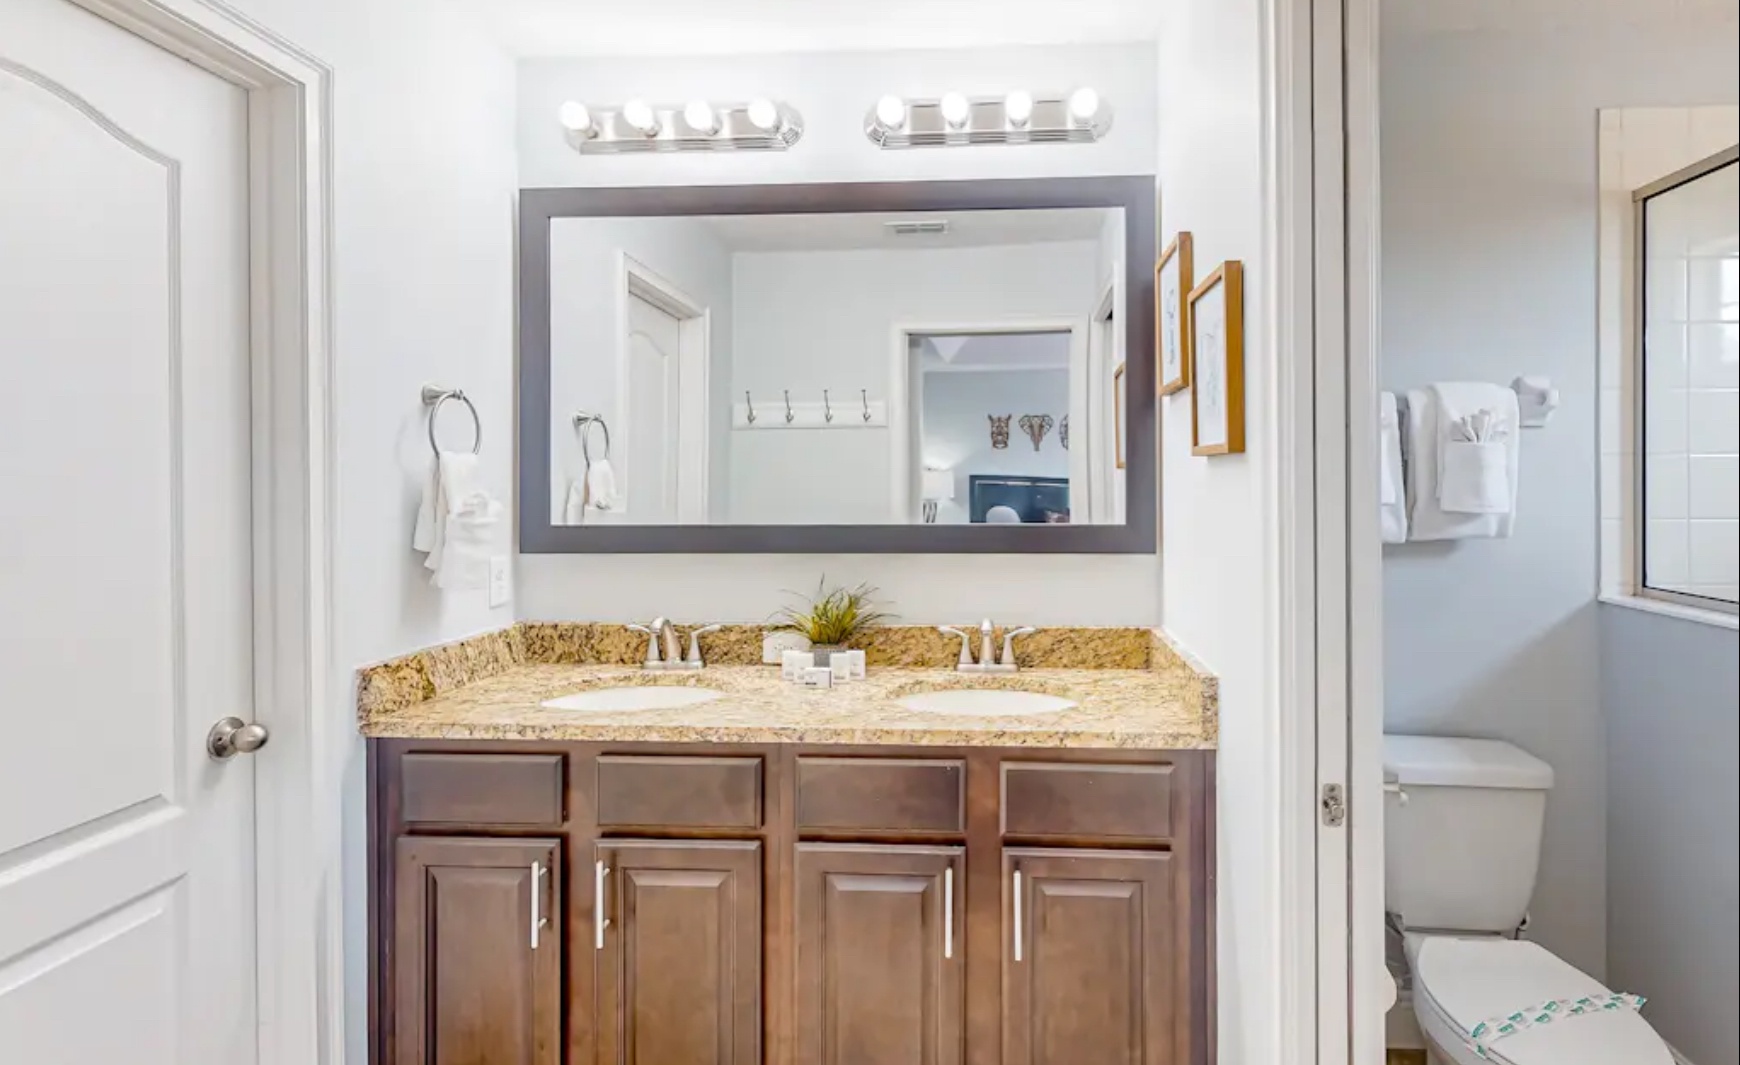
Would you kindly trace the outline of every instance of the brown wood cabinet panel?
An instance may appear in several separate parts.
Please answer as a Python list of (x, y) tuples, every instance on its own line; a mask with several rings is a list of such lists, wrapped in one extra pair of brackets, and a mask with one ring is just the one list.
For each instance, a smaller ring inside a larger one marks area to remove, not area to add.
[(796, 772), (796, 824), (800, 833), (839, 832), (908, 832), (958, 834), (964, 831), (965, 801), (965, 762), (958, 759), (927, 759), (799, 757)]
[(1173, 837), (1172, 811), (1173, 771), (1171, 765), (1104, 765), (1005, 761), (1002, 767), (1002, 819), (1004, 835), (1069, 840), (1091, 840), (1161, 842)]
[(524, 755), (409, 753), (401, 761), (403, 820), (410, 825), (462, 824), (537, 827), (559, 827), (563, 822), (563, 756), (558, 754)]
[(565, 930), (560, 919), (560, 843), (554, 840), (406, 837), (396, 847), (396, 1036), (394, 1065), (560, 1065), (562, 1058), (562, 954)]
[(602, 840), (594, 847), (604, 891), (597, 916), (609, 923), (593, 929), (591, 947), (597, 956), (597, 1031), (600, 1065), (761, 1065), (762, 846), (759, 842)]
[(1186, 949), (1174, 938), (1172, 855), (1154, 852), (1035, 849), (1005, 849), (1003, 858), (1006, 946), (1003, 956), (1003, 1065), (1175, 1065), (1179, 1016), (1175, 950)]
[(600, 827), (759, 829), (762, 823), (762, 759), (755, 757), (722, 757), (605, 755), (597, 759), (597, 820)]
[(965, 962), (964, 848), (800, 843), (796, 852), (797, 1059), (809, 1065), (959, 1065), (964, 1054)]

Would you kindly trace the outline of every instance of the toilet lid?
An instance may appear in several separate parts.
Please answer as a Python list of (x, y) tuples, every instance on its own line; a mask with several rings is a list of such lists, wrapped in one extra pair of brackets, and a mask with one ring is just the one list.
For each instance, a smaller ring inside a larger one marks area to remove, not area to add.
[[(1426, 997), (1431, 1007), (1460, 1033), (1467, 1033), (1477, 1024), (1556, 999), (1611, 994), (1608, 988), (1533, 942), (1491, 938), (1430, 937), (1420, 944), (1414, 959), (1415, 995)], [(1636, 1012), (1628, 1009), (1564, 1018), (1491, 1042), (1492, 1060), (1529, 1065), (1674, 1065), (1665, 1044)]]

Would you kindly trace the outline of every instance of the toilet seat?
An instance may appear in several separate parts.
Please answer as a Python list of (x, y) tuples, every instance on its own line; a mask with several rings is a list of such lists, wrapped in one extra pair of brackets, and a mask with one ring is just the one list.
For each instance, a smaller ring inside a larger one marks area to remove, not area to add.
[(1630, 1009), (1562, 1018), (1489, 1043), (1486, 1057), (1481, 1057), (1470, 1043), (1468, 1031), (1481, 1022), (1554, 999), (1612, 994), (1604, 985), (1532, 942), (1491, 937), (1410, 936), (1415, 1012), (1428, 1038), (1459, 1065), (1675, 1065), (1665, 1043), (1639, 1015)]

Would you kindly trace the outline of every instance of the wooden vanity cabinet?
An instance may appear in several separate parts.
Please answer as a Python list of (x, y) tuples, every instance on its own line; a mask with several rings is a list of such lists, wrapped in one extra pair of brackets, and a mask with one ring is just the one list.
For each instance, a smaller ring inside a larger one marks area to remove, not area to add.
[(371, 740), (371, 1061), (383, 1065), (1204, 1065), (1212, 1061), (1211, 752), (1178, 752)]

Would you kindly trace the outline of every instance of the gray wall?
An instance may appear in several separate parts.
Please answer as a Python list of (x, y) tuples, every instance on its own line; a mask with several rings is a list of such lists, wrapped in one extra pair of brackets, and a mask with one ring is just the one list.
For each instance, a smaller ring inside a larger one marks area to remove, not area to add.
[(1619, 32), (1564, 25), (1533, 31), (1511, 27), (1443, 32), (1404, 24), (1390, 19), (1382, 44), (1382, 374), (1385, 388), (1397, 390), (1441, 379), (1508, 381), (1522, 372), (1549, 375), (1564, 397), (1552, 425), (1523, 436), (1519, 519), (1513, 540), (1405, 545), (1386, 549), (1386, 725), (1390, 730), (1501, 737), (1553, 763), (1559, 784), (1551, 798), (1532, 934), (1577, 966), (1601, 974), (1606, 960), (1606, 757), (1598, 675), (1596, 365), (1596, 111), (1601, 107), (1733, 102), (1740, 69), (1730, 32), (1638, 24)]
[(1731, 630), (1605, 605), (1600, 610), (1603, 704), (1607, 719), (1608, 771), (1608, 977), (1612, 986), (1651, 996), (1646, 1014), (1667, 1040), (1698, 1065), (1740, 1062), (1740, 1032), (1733, 1006), (1740, 994), (1740, 954), (1740, 844), (1740, 779), (1734, 757), (1740, 742), (1740, 636)]

